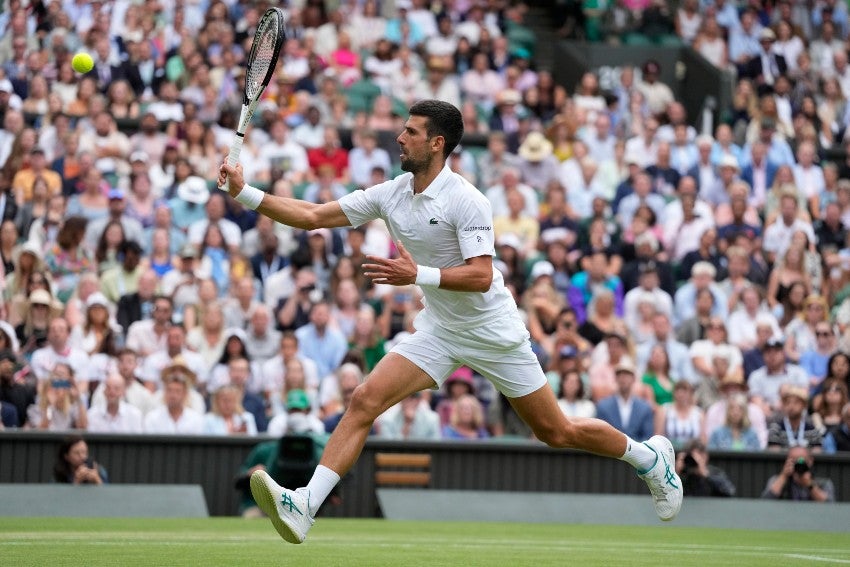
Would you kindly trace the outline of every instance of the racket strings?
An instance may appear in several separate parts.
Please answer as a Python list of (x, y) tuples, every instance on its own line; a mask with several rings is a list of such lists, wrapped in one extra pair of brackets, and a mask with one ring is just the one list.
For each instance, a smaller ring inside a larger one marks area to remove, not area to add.
[(277, 35), (277, 22), (273, 17), (266, 21), (267, 25), (255, 36), (256, 45), (252, 47), (252, 60), (248, 63), (246, 89), (249, 98), (253, 99), (262, 91), (267, 74), (271, 65), (275, 58)]

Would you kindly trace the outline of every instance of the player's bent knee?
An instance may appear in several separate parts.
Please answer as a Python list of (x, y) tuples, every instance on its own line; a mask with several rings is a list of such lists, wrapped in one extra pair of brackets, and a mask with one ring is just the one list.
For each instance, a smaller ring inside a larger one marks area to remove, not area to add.
[(371, 393), (366, 386), (362, 384), (353, 391), (350, 407), (345, 411), (353, 416), (360, 418), (365, 422), (373, 422), (384, 410), (381, 400)]

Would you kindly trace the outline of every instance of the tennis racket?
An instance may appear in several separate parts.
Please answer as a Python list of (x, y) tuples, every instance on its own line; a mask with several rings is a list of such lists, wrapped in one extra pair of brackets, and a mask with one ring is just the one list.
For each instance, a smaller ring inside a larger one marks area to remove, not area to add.
[[(269, 8), (262, 17), (258, 25), (246, 63), (246, 80), (240, 116), (234, 139), (231, 145), (227, 159), (228, 164), (234, 166), (238, 163), (244, 140), (244, 136), (264, 90), (270, 81), (275, 69), (279, 54), (286, 38), (284, 18), (282, 10), (278, 8)], [(226, 184), (219, 189), (226, 190)]]

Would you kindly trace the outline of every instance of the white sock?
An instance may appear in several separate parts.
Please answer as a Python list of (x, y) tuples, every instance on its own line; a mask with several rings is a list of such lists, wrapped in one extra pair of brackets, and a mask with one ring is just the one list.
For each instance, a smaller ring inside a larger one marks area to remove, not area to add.
[(644, 474), (650, 470), (655, 464), (658, 457), (656, 452), (646, 444), (634, 440), (625, 435), (627, 443), (626, 451), (620, 459), (630, 464), (637, 470), (639, 474)]
[(310, 516), (315, 516), (319, 508), (339, 481), (341, 477), (332, 470), (322, 465), (318, 465), (311, 479), (306, 487), (310, 494), (309, 503), (309, 509)]

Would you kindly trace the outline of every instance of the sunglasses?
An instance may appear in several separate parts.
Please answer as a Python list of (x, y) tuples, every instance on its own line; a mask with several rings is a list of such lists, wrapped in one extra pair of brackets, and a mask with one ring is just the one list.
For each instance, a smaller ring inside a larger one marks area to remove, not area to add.
[(574, 326), (574, 322), (570, 321), (563, 321), (560, 323), (561, 327), (566, 328), (568, 329), (573, 327)]
[(832, 333), (828, 331), (817, 331), (816, 334), (817, 337), (827, 337), (832, 336)]

